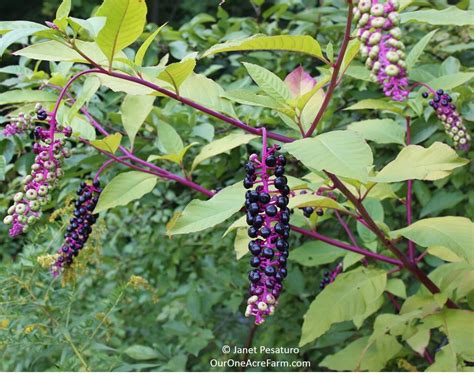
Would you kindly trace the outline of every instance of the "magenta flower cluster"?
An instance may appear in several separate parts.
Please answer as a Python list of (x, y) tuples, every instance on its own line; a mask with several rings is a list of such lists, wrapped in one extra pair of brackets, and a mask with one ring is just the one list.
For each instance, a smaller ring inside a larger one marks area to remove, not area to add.
[(371, 78), (375, 81), (382, 85), (384, 94), (396, 101), (402, 101), (406, 99), (409, 93), (405, 57), (405, 46), (401, 40), (402, 32), (398, 26), (400, 22), (400, 16), (398, 12), (399, 5), (397, 0), (389, 0), (385, 3), (381, 3), (377, 0), (356, 0), (354, 10), (354, 19), (358, 24), (357, 36), (362, 43), (361, 48), (361, 53), (366, 65), (371, 71)]
[(64, 243), (57, 252), (58, 256), (50, 269), (55, 277), (66, 267), (72, 265), (74, 258), (77, 257), (80, 251), (84, 246), (92, 232), (92, 227), (96, 222), (98, 215), (93, 213), (99, 198), (101, 191), (99, 180), (95, 180), (91, 185), (83, 181), (77, 191), (77, 198), (74, 203), (75, 207), (72, 217), (64, 235), (65, 239)]
[[(54, 139), (54, 127), (52, 133), (50, 128), (55, 126), (51, 124), (45, 123), (50, 126), (36, 126), (33, 132), (35, 138), (35, 142), (33, 146), (33, 153), (36, 154), (35, 160), (31, 167), (31, 173), (24, 178), (23, 183), (23, 191), (15, 194), (13, 198), (14, 202), (9, 208), (6, 216), (3, 221), (5, 224), (10, 225), (9, 235), (14, 237), (27, 231), (29, 226), (37, 221), (41, 215), (41, 207), (51, 200), (50, 192), (57, 185), (59, 177), (63, 174), (61, 164), (63, 159), (69, 157), (70, 153), (66, 147), (63, 139)], [(41, 120), (48, 120), (48, 115), (42, 108), (37, 107), (37, 117)], [(71, 134), (71, 129), (68, 127), (58, 131), (68, 138)]]
[[(471, 137), (463, 123), (463, 119), (457, 111), (456, 106), (452, 102), (453, 100), (451, 96), (440, 89), (435, 92), (431, 92), (431, 99), (428, 104), (434, 109), (436, 115), (443, 125), (446, 133), (453, 141), (455, 147), (460, 150), (469, 150), (470, 146)], [(430, 95), (428, 92), (424, 92), (423, 97), (427, 99)]]
[(289, 253), (289, 247), (288, 240), (290, 232), (290, 211), (288, 207), (290, 189), (287, 183), (287, 179), (284, 175), (286, 160), (283, 155), (275, 155), (280, 146), (276, 145), (270, 148), (264, 146), (261, 162), (256, 154), (250, 155), (250, 160), (245, 167), (247, 174), (244, 180), (244, 187), (252, 188), (256, 185), (255, 189), (247, 190), (245, 205), (247, 212), (246, 219), (249, 226), (248, 235), (252, 239), (247, 246), (252, 255), (250, 264), (254, 269), (249, 272), (249, 279), (251, 283), (245, 317), (255, 316), (255, 323), (260, 326), (268, 315), (272, 315), (277, 304), (277, 300), (282, 290), (282, 282), (287, 276), (286, 264)]

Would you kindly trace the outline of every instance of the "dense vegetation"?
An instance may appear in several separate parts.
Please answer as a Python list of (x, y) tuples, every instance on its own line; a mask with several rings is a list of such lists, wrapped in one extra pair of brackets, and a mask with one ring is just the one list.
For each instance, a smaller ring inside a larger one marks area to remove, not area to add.
[[(147, 1), (133, 0), (81, 1), (61, 2), (46, 1), (23, 16), (13, 2), (1, 4), (11, 11), (0, 24), (0, 86), (0, 120), (5, 130), (0, 136), (0, 211), (7, 216), (15, 195), (22, 190), (36, 160), (33, 143), (46, 142), (51, 124), (58, 120), (59, 149), (71, 151), (52, 180), (41, 210), (44, 215), (19, 236), (9, 237), (10, 220), (0, 226), (0, 371), (151, 371), (209, 371), (211, 360), (242, 359), (242, 354), (222, 354), (223, 345), (242, 347), (253, 337), (253, 347), (300, 348), (297, 354), (250, 354), (250, 360), (310, 361), (293, 366), (257, 366), (258, 370), (311, 370), (464, 371), (474, 362), (474, 302), (473, 207), (471, 151), (460, 139), (466, 136), (474, 117), (472, 78), (474, 7), (464, 0), (453, 6), (445, 1), (401, 1), (401, 44), (397, 44), (396, 70), (387, 68), (407, 93), (395, 98), (379, 77), (381, 57), (360, 56), (360, 13), (352, 23), (352, 1), (251, 1), (243, 3), (201, 1), (163, 2)], [(248, 227), (243, 210), (246, 189), (242, 185), (250, 155), (266, 151), (262, 134), (267, 133), (269, 146), (278, 143), (286, 160), (292, 227), (286, 278), (276, 311), (257, 327), (245, 316), (249, 291)], [(87, 240), (71, 263), (52, 271), (70, 224), (71, 217), (86, 218), (95, 208), (80, 213), (75, 201), (88, 190), (96, 194), (91, 181), (99, 180), (103, 190), (94, 211), (100, 213)], [(444, 118), (429, 101), (449, 99), (457, 106)], [(451, 129), (452, 112), (456, 110), (466, 128), (461, 135)], [(122, 27), (111, 15), (127, 3)], [(74, 75), (92, 68), (96, 70), (69, 81)], [(21, 17), (40, 23), (10, 21)], [(355, 7), (361, 9), (368, 0), (360, 0)], [(266, 39), (258, 34), (287, 37)]]

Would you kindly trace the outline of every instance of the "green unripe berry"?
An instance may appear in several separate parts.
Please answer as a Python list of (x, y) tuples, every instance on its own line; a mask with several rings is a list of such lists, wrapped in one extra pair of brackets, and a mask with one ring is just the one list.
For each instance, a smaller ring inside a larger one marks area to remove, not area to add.
[(385, 18), (381, 17), (377, 17), (373, 19), (372, 20), (372, 26), (376, 28), (382, 28), (385, 22)]
[(393, 27), (390, 31), (391, 36), (399, 40), (402, 36), (402, 32), (400, 28), (398, 27), (394, 28)]
[(373, 63), (372, 59), (370, 57), (366, 60), (365, 64), (367, 68), (371, 68)]
[(37, 217), (33, 216), (30, 216), (27, 221), (28, 224), (33, 224), (37, 221)]
[(368, 47), (364, 45), (361, 45), (360, 51), (362, 59), (366, 59), (368, 57), (369, 51)]
[(41, 165), (37, 163), (34, 163), (31, 167), (32, 170), (35, 171), (41, 168)]
[(27, 177), (26, 175), (22, 182), (24, 186), (25, 185), (29, 183), (33, 180), (33, 177), (31, 175), (27, 175)]
[(28, 200), (35, 200), (37, 197), (37, 193), (35, 189), (29, 189), (27, 190), (25, 195)]
[(370, 11), (372, 3), (371, 0), (361, 0), (358, 5), (359, 10), (363, 13), (366, 13)]
[(398, 75), (400, 71), (400, 70), (396, 65), (390, 64), (385, 69), (385, 73), (389, 76), (393, 77)]
[(399, 60), (399, 56), (396, 52), (392, 51), (388, 51), (386, 55), (387, 59), (392, 63), (397, 63)]
[(26, 224), (28, 219), (25, 215), (18, 215), (17, 219), (18, 221), (19, 222), (23, 224)]
[(405, 60), (400, 59), (397, 64), (399, 64), (397, 65), (401, 68), (406, 69), (407, 66)]
[(379, 32), (374, 32), (370, 37), (368, 41), (369, 44), (373, 46), (379, 43), (382, 37), (382, 34)]
[(8, 225), (12, 223), (13, 221), (13, 216), (9, 215), (7, 216), (3, 219), (3, 223), (6, 225)]
[(370, 36), (371, 35), (370, 31), (366, 30), (362, 33), (362, 34), (360, 38), (362, 42), (366, 42)]
[(367, 25), (368, 21), (369, 21), (370, 17), (368, 13), (363, 13), (365, 14), (362, 14), (360, 19), (358, 23), (358, 27), (361, 28)]
[(21, 201), (22, 200), (24, 196), (23, 193), (19, 192), (15, 194), (13, 198), (14, 201), (17, 202)]
[(369, 55), (370, 58), (375, 60), (376, 59), (377, 59), (379, 53), (379, 49), (378, 46), (375, 46), (371, 48)]
[(392, 25), (398, 26), (400, 23), (401, 18), (398, 12), (392, 12), (388, 15), (388, 19), (394, 24)]
[(354, 7), (353, 10), (353, 18), (354, 22), (356, 22), (360, 19), (361, 15), (361, 14), (360, 10), (356, 7)]
[(40, 205), (38, 201), (36, 200), (32, 201), (29, 202), (30, 209), (34, 211), (38, 211), (40, 209)]
[(27, 232), (29, 228), (29, 226), (28, 225), (24, 225), (22, 230), (24, 231), (22, 232)]
[(12, 207), (11, 205), (7, 211), (8, 214), (11, 215), (14, 213), (15, 213), (16, 206), (14, 205), (12, 205)]
[(16, 213), (21, 215), (22, 214), (26, 211), (26, 205), (21, 203), (20, 203), (16, 205), (15, 211)]
[(37, 191), (38, 195), (43, 197), (47, 195), (48, 193), (48, 189), (47, 187), (43, 185), (44, 186), (40, 186)]
[(389, 0), (389, 3), (391, 3), (395, 10), (398, 11), (400, 7), (400, 4), (398, 0)]
[(41, 173), (39, 173), (35, 175), (34, 181), (37, 182), (42, 182), (44, 178), (44, 175)]
[(379, 17), (384, 15), (384, 8), (383, 4), (373, 4), (370, 11), (371, 15), (372, 15), (376, 17)]
[(374, 73), (376, 73), (380, 70), (381, 66), (380, 62), (376, 61), (373, 65), (372, 69)]

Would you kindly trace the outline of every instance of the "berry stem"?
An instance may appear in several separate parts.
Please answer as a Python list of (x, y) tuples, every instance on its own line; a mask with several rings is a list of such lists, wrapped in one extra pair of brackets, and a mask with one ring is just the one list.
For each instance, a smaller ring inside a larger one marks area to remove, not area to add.
[(345, 32), (343, 41), (335, 64), (333, 70), (330, 83), (325, 96), (323, 103), (320, 108), (310, 128), (303, 137), (311, 137), (316, 129), (328, 106), (338, 82), (338, 77), (340, 69), (342, 65), (347, 48), (350, 41), (351, 28), (353, 15), (353, 6), (352, 1), (348, 1), (348, 11)]
[(328, 237), (314, 231), (308, 230), (295, 226), (291, 226), (291, 229), (296, 232), (300, 233), (306, 236), (308, 236), (343, 249), (350, 251), (381, 261), (388, 263), (393, 265), (402, 266), (402, 262), (396, 259), (390, 258), (390, 257), (374, 253), (365, 249), (355, 246), (350, 245)]
[[(325, 171), (326, 175), (331, 179), (333, 183), (346, 198), (351, 201), (364, 219), (373, 233), (379, 238), (383, 245), (393, 253), (407, 270), (417, 279), (433, 294), (439, 293), (440, 290), (436, 284), (417, 266), (415, 262), (410, 261), (408, 257), (389, 239), (385, 236), (384, 232), (380, 229), (362, 204), (342, 182), (338, 177), (331, 173)], [(448, 299), (446, 305), (450, 308), (459, 308), (452, 300)]]

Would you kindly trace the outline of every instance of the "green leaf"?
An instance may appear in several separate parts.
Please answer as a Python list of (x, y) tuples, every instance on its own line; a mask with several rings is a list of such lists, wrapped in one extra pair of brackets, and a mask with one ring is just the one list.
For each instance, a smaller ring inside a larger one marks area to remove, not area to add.
[(155, 98), (154, 96), (140, 95), (129, 95), (131, 94), (125, 96), (121, 106), (121, 116), (123, 125), (130, 139), (131, 144), (133, 146), (136, 135), (153, 108), (153, 105)]
[(123, 136), (119, 133), (114, 133), (116, 134), (109, 135), (102, 139), (98, 140), (91, 141), (91, 144), (95, 147), (101, 150), (114, 154), (120, 145), (121, 140)]
[(336, 280), (322, 291), (311, 304), (308, 311), (305, 315), (302, 330), (302, 336), (300, 340), (299, 347), (311, 342), (326, 332), (335, 323), (351, 320), (356, 316), (365, 313), (368, 306), (378, 299), (383, 293), (386, 283), (386, 271), (360, 267), (347, 273), (340, 274)]
[(318, 196), (311, 194), (306, 194), (304, 195), (298, 195), (294, 197), (290, 197), (289, 204), (288, 206), (290, 209), (295, 208), (311, 207), (326, 208), (335, 209), (344, 212), (350, 212), (346, 208), (333, 199), (328, 197), (322, 196)]
[(357, 39), (352, 39), (349, 43), (341, 65), (340, 74), (340, 76), (348, 69), (353, 60), (357, 55), (360, 49), (360, 41), (356, 38)]
[(474, 73), (458, 72), (433, 79), (433, 80), (428, 82), (428, 85), (435, 88), (439, 88), (443, 87), (444, 90), (449, 90), (457, 87), (466, 83), (474, 78)]
[(234, 242), (234, 248), (237, 260), (241, 259), (244, 256), (249, 252), (248, 248), (248, 244), (251, 239), (250, 238), (247, 233), (247, 229), (245, 228), (238, 228), (236, 232), (236, 236)]
[[(232, 104), (222, 96), (224, 93), (224, 89), (218, 84), (212, 80), (204, 76), (204, 75), (192, 73), (182, 84), (180, 87), (180, 96), (186, 98), (190, 99), (200, 104), (220, 112), (236, 117)], [(204, 92), (207, 95), (203, 95)]]
[(124, 353), (130, 357), (135, 360), (146, 360), (155, 359), (159, 357), (160, 355), (157, 351), (149, 347), (140, 345), (132, 345), (125, 350)]
[[(57, 41), (50, 40), (50, 41), (36, 43), (13, 53), (16, 56), (24, 56), (31, 59), (49, 61), (64, 61), (88, 63), (85, 59), (74, 50), (64, 44)], [(76, 40), (76, 46), (85, 54), (97, 63), (102, 64), (108, 60), (95, 42), (87, 42)]]
[(440, 212), (446, 209), (454, 208), (458, 204), (464, 200), (466, 196), (458, 191), (454, 192), (449, 192), (442, 190), (437, 190), (430, 200), (424, 205), (420, 213), (420, 218), (421, 218), (435, 214), (436, 215)]
[(467, 218), (461, 217), (455, 217), (449, 216), (447, 217), (439, 217), (420, 220), (407, 227), (389, 233), (393, 237), (402, 236), (410, 240), (423, 247), (438, 246), (446, 247), (468, 262), (474, 265), (474, 254), (472, 245), (474, 244), (474, 223)]
[(168, 235), (184, 234), (201, 231), (212, 227), (224, 221), (242, 208), (244, 200), (244, 196), (245, 190), (240, 182), (222, 190), (208, 200), (204, 201), (195, 199), (190, 202), (175, 222), (173, 227), (168, 229)]
[(100, 87), (101, 84), (99, 79), (94, 76), (89, 76), (85, 80), (80, 93), (73, 105), (71, 107), (67, 115), (67, 122), (71, 123), (73, 119), (84, 104), (86, 104), (92, 97)]
[(102, 16), (107, 17), (106, 24), (99, 33), (97, 39), (97, 43), (106, 56), (111, 66), (114, 57), (117, 53), (134, 42), (142, 33), (146, 20), (147, 7), (145, 0), (105, 0), (96, 13), (96, 16)]
[(86, 20), (78, 18), (73, 17), (69, 17), (68, 19), (72, 27), (75, 27), (79, 32), (83, 32), (83, 31), (87, 32), (89, 37), (95, 39), (100, 31), (104, 26), (106, 21), (106, 17), (91, 17)]
[(255, 135), (248, 134), (239, 131), (233, 132), (226, 136), (220, 139), (214, 141), (210, 143), (203, 147), (201, 151), (195, 158), (192, 166), (192, 170), (194, 170), (196, 166), (203, 162), (203, 161), (212, 157), (228, 151), (238, 146), (246, 144), (259, 136)]
[(4, 156), (2, 155), (0, 155), (0, 181), (6, 180), (5, 179), (6, 165), (6, 160)]
[[(107, 75), (101, 74), (97, 75), (101, 81), (102, 85), (107, 87), (116, 92), (124, 92), (131, 95), (153, 95), (157, 96), (162, 95), (150, 88), (143, 85), (118, 78), (109, 76)], [(150, 81), (160, 86), (173, 91), (173, 87), (166, 82), (163, 81), (153, 80), (146, 78)]]
[(164, 71), (159, 74), (158, 78), (173, 85), (176, 91), (177, 91), (183, 82), (192, 74), (197, 62), (194, 60), (196, 59), (188, 58), (179, 62), (171, 64), (166, 67)]
[(287, 35), (271, 36), (255, 35), (255, 36), (242, 40), (228, 42), (216, 45), (207, 50), (201, 57), (205, 57), (222, 52), (243, 51), (263, 50), (276, 51), (286, 51), (303, 53), (320, 59), (325, 61), (319, 43), (313, 38), (309, 36), (301, 36)]
[(473, 344), (474, 332), (474, 313), (470, 311), (458, 309), (446, 309), (444, 311), (428, 317), (424, 320), (424, 327), (430, 328), (439, 328), (447, 336), (453, 351), (460, 356), (463, 360), (470, 361), (474, 361), (474, 348)]
[(416, 145), (411, 145), (407, 146), (397, 155), (396, 159), (387, 165), (371, 180), (378, 182), (398, 182), (412, 179), (425, 180), (438, 180), (450, 175), (453, 170), (468, 163), (469, 161), (458, 156), (454, 150), (444, 143), (435, 142), (428, 148)]
[(423, 330), (418, 330), (414, 335), (408, 338), (407, 337), (407, 342), (414, 351), (415, 351), (421, 355), (423, 355), (429, 343), (430, 337), (430, 331), (426, 329), (421, 329)]
[(313, 122), (316, 115), (320, 109), (323, 103), (325, 96), (325, 92), (321, 89), (316, 91), (306, 103), (301, 113), (301, 121), (303, 128), (305, 131), (309, 130)]
[(70, 124), (71, 127), (73, 131), (73, 135), (83, 138), (87, 140), (95, 140), (96, 138), (96, 134), (95, 129), (84, 117), (80, 116), (75, 116)]
[(281, 105), (270, 97), (264, 95), (260, 95), (256, 94), (252, 91), (243, 89), (234, 90), (226, 91), (222, 96), (228, 99), (241, 104), (261, 107), (265, 107), (274, 109), (278, 109)]
[(167, 160), (173, 162), (177, 164), (182, 164), (185, 155), (190, 148), (198, 144), (196, 143), (192, 143), (181, 149), (178, 153), (173, 154), (159, 155), (151, 155), (148, 157), (148, 161), (161, 160)]
[(291, 98), (291, 94), (288, 88), (282, 80), (272, 72), (258, 65), (247, 63), (243, 63), (248, 72), (257, 85), (268, 95), (274, 99), (278, 102), (282, 103), (286, 103)]
[(131, 171), (122, 173), (113, 178), (111, 182), (106, 185), (100, 196), (94, 212), (97, 213), (108, 209), (127, 204), (132, 201), (140, 198), (153, 190), (157, 182), (157, 177), (150, 174), (138, 171)]
[(332, 131), (314, 137), (296, 141), (285, 145), (284, 149), (302, 162), (306, 166), (320, 171), (325, 170), (344, 177), (357, 179), (364, 182), (368, 180), (367, 168), (373, 163), (372, 153), (370, 148), (358, 133), (351, 131)]
[(25, 103), (48, 102), (53, 102), (57, 100), (57, 95), (53, 93), (48, 92), (39, 90), (23, 89), (24, 90), (10, 90), (0, 94), (0, 105), (20, 103)]
[(458, 262), (463, 260), (462, 258), (457, 255), (457, 254), (446, 247), (435, 245), (437, 246), (431, 246), (426, 249), (426, 252), (445, 261), (452, 262)]
[[(369, 371), (376, 372), (382, 370), (387, 362), (398, 354), (402, 347), (392, 336), (384, 336), (378, 341), (372, 344), (367, 348), (369, 344), (369, 337), (362, 337), (352, 342), (342, 350), (335, 354), (327, 356), (319, 365), (335, 371)], [(363, 353), (362, 358), (360, 353)]]
[(471, 10), (465, 11), (453, 6), (440, 10), (433, 9), (401, 13), (401, 23), (412, 22), (427, 23), (433, 25), (444, 25), (465, 26), (474, 25), (474, 11)]
[(434, 35), (437, 31), (438, 30), (433, 30), (418, 41), (415, 45), (410, 51), (406, 58), (406, 62), (408, 69), (409, 69), (413, 68), (415, 64), (423, 52), (426, 47), (429, 43)]
[(406, 288), (404, 283), (403, 280), (396, 278), (392, 278), (387, 281), (387, 283), (386, 290), (394, 295), (404, 299), (406, 299), (407, 295), (406, 294)]
[(150, 34), (140, 47), (137, 52), (135, 56), (134, 63), (138, 66), (142, 66), (143, 60), (148, 49), (151, 44), (155, 39), (158, 34), (161, 30), (166, 24), (166, 23), (159, 27), (151, 34)]
[(71, 9), (71, 0), (63, 0), (58, 8), (56, 12), (56, 18), (57, 20), (61, 20), (67, 17), (68, 17), (69, 14)]
[[(474, 265), (466, 263), (465, 261), (443, 264), (442, 264), (429, 274), (429, 278), (439, 287), (445, 297), (453, 299), (455, 301), (460, 301), (469, 294), (474, 291)], [(415, 296), (433, 296), (423, 285)]]
[(457, 371), (457, 358), (454, 350), (451, 344), (448, 344), (442, 347), (440, 351), (435, 354), (435, 359), (434, 363), (429, 366), (426, 370), (426, 372), (450, 372)]
[(304, 266), (311, 267), (322, 265), (329, 264), (344, 256), (347, 252), (338, 247), (319, 241), (307, 241), (301, 246), (291, 251), (289, 256), (289, 260), (294, 261)]
[(405, 145), (405, 128), (394, 120), (388, 119), (373, 119), (371, 120), (366, 120), (352, 123), (347, 126), (347, 128), (360, 134), (364, 139), (376, 142), (381, 144), (394, 143)]
[(361, 110), (368, 109), (393, 112), (399, 114), (403, 114), (403, 109), (398, 105), (393, 104), (393, 103), (383, 99), (364, 99), (344, 109), (347, 110)]
[(7, 48), (11, 45), (22, 40), (23, 39), (34, 34), (39, 31), (46, 30), (48, 28), (42, 25), (36, 24), (28, 28), (24, 28), (10, 31), (3, 35), (0, 39), (0, 56), (2, 56)]
[(183, 142), (181, 138), (174, 128), (170, 125), (163, 121), (159, 121), (157, 125), (158, 133), (158, 138), (160, 147), (165, 153), (172, 154), (178, 154), (183, 150), (184, 146)]

